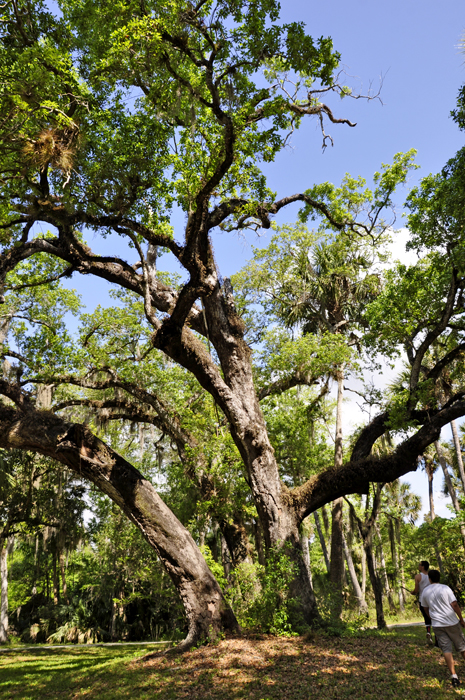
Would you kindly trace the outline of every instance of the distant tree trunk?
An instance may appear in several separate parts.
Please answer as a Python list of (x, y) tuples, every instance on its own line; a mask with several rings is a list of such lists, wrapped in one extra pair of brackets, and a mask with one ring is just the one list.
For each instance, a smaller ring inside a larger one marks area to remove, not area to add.
[(66, 569), (65, 558), (62, 548), (59, 553), (59, 562), (62, 581), (62, 593), (64, 598), (67, 605), (69, 605), (69, 599), (67, 593)]
[[(434, 474), (430, 464), (430, 468), (426, 467), (428, 479), (429, 505), (430, 503), (430, 519), (432, 523), (435, 519), (434, 501), (433, 494), (433, 478)], [(441, 575), (444, 575), (442, 560), (437, 541), (436, 543), (435, 541), (434, 548), (438, 565)], [(426, 462), (427, 466), (429, 464)]]
[(386, 628), (386, 623), (384, 617), (382, 584), (376, 569), (372, 545), (372, 539), (371, 534), (364, 540), (364, 547), (365, 549), (370, 580), (374, 592), (376, 611), (377, 625), (378, 629), (382, 629)]
[(396, 518), (395, 525), (395, 531), (397, 543), (397, 547), (399, 559), (400, 577), (402, 591), (404, 595), (403, 599), (405, 603), (405, 585), (404, 562), (402, 549), (401, 536), (400, 521)]
[(316, 509), (313, 514), (318, 535), (325, 562), (326, 567), (328, 575), (330, 572), (330, 563), (327, 549), (321, 525), (319, 514)]
[(264, 550), (262, 529), (261, 524), (259, 520), (253, 520), (253, 531), (255, 543), (256, 550), (258, 559), (258, 563), (263, 566), (265, 565), (265, 557)]
[(221, 556), (224, 572), (227, 579), (230, 573), (231, 568), (231, 564), (229, 554), (229, 552), (226, 541), (221, 533)]
[[(342, 595), (344, 575), (343, 530), (343, 497), (333, 500), (332, 508), (331, 549), (330, 580), (333, 585), (336, 595), (336, 603), (334, 611), (335, 616), (340, 618), (342, 615), (343, 600)], [(338, 383), (336, 418), (334, 465), (336, 469), (342, 466), (343, 453), (342, 428), (342, 412), (344, 383), (344, 373), (341, 366), (337, 372), (337, 385)]]
[(396, 612), (396, 609), (392, 595), (392, 593), (387, 574), (386, 562), (385, 559), (382, 541), (380, 530), (377, 523), (375, 523), (374, 528), (376, 532), (378, 539), (381, 567), (381, 573), (383, 580), (385, 590), (389, 605), (392, 612)]
[(5, 644), (8, 640), (8, 631), (9, 627), (8, 612), (8, 581), (7, 577), (8, 571), (7, 562), (8, 550), (6, 537), (5, 538), (0, 539), (0, 575), (1, 591), (0, 595), (1, 599), (0, 604), (0, 644)]
[(52, 566), (53, 588), (53, 593), (54, 605), (58, 605), (60, 596), (59, 587), (59, 581), (57, 563), (57, 556), (56, 547), (53, 547), (52, 556)]
[(431, 523), (435, 518), (434, 502), (433, 483), (434, 474), (431, 469), (427, 470), (428, 484), (428, 489), (429, 501), (430, 513)]
[(461, 447), (456, 423), (455, 419), (451, 421), (451, 426), (453, 438), (456, 454), (460, 478), (462, 485), (464, 495), (465, 497), (465, 474), (463, 461)]
[(112, 603), (112, 610), (110, 626), (110, 634), (112, 641), (116, 641), (118, 638), (118, 620), (120, 619), (121, 611), (121, 603), (118, 601), (123, 597), (122, 590), (118, 595), (113, 598)]
[(439, 462), (441, 466), (443, 473), (447, 489), (453, 505), (454, 509), (457, 514), (460, 510), (460, 507), (456, 492), (448, 469), (446, 460), (441, 446), (437, 440), (434, 444)]
[(300, 538), (304, 565), (307, 571), (307, 574), (313, 587), (313, 585), (310, 562), (309, 546), (308, 533), (307, 529), (303, 523), (302, 523), (300, 527)]
[[(438, 441), (434, 443), (439, 463), (440, 463), (443, 472), (446, 485), (449, 494), (451, 498), (454, 509), (457, 514), (460, 512), (460, 506), (455, 489), (452, 482), (445, 457), (441, 447)], [(465, 550), (465, 526), (461, 523), (460, 528), (462, 542)]]
[(237, 512), (232, 514), (232, 518), (229, 520), (218, 519), (218, 523), (224, 539), (227, 545), (229, 551), (232, 568), (243, 562), (252, 562), (252, 549), (249, 540), (248, 534), (244, 524), (242, 514)]
[(40, 554), (39, 545), (39, 537), (37, 534), (35, 540), (34, 563), (34, 580), (32, 590), (32, 594), (35, 595), (36, 591), (36, 582), (38, 582), (40, 578), (40, 565), (39, 552)]
[(323, 505), (320, 510), (321, 510), (322, 518), (324, 526), (324, 532), (329, 544), (329, 550), (331, 546), (330, 518), (328, 514), (328, 510), (326, 506), (327, 505)]
[(388, 523), (392, 557), (395, 572), (398, 598), (400, 611), (403, 613), (405, 610), (405, 606), (404, 591), (402, 586), (399, 557), (398, 553), (396, 535), (396, 531), (393, 517), (389, 517)]
[(373, 534), (376, 524), (376, 520), (379, 509), (383, 484), (375, 484), (374, 489), (373, 502), (370, 515), (368, 514), (369, 500), (369, 493), (367, 496), (364, 521), (358, 516), (352, 503), (347, 500), (352, 516), (357, 523), (360, 535), (362, 539), (368, 567), (369, 575), (373, 590), (375, 601), (377, 620), (377, 625), (379, 629), (386, 627), (383, 608), (383, 593), (381, 580), (376, 570), (376, 566), (373, 548)]
[(142, 462), (144, 456), (145, 442), (145, 434), (144, 427), (142, 423), (139, 423), (139, 449), (140, 461)]
[(350, 550), (347, 544), (346, 538), (343, 533), (343, 544), (344, 552), (354, 592), (358, 601), (360, 612), (368, 613), (368, 607), (365, 599), (359, 584)]
[(362, 568), (362, 581), (361, 588), (363, 597), (365, 600), (366, 592), (366, 553), (364, 548), (362, 548), (361, 560)]

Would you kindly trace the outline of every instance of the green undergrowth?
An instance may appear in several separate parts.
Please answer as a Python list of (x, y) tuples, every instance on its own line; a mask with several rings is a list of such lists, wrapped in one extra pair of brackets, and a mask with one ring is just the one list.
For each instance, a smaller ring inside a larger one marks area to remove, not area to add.
[[(218, 643), (201, 647), (180, 656), (160, 657), (146, 661), (139, 661), (145, 654), (153, 652), (153, 647), (95, 647), (44, 650), (39, 646), (33, 651), (10, 648), (0, 653), (0, 697), (5, 700), (75, 699), (85, 697), (101, 700), (118, 700), (122, 698), (153, 698), (163, 700), (179, 700), (186, 698), (209, 700), (235, 700), (241, 698), (252, 700), (334, 700), (344, 698), (415, 700), (444, 700), (457, 695), (450, 685), (446, 667), (439, 650), (426, 647), (423, 628), (409, 627), (379, 633), (374, 630), (363, 631), (349, 637), (337, 638), (318, 633), (297, 637), (278, 637), (259, 635), (224, 639)], [(458, 673), (465, 679), (465, 661), (459, 660)]]

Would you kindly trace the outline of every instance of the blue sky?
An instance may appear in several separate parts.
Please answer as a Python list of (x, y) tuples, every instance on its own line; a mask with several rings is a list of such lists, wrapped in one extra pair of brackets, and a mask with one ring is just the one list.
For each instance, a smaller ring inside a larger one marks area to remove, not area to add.
[[(309, 119), (295, 135), (290, 145), (266, 170), (270, 186), (277, 191), (279, 197), (304, 190), (313, 184), (327, 180), (338, 184), (346, 172), (365, 177), (368, 181), (382, 163), (389, 163), (397, 152), (417, 148), (417, 162), (422, 168), (411, 175), (409, 186), (428, 173), (438, 171), (464, 143), (464, 134), (459, 132), (449, 115), (454, 106), (459, 87), (465, 80), (464, 55), (459, 52), (458, 45), (465, 30), (465, 8), (463, 0), (446, 0), (441, 3), (431, 0), (391, 0), (387, 2), (372, 0), (329, 0), (325, 3), (287, 0), (282, 3), (282, 20), (287, 21), (302, 20), (314, 37), (331, 36), (348, 76), (344, 82), (353, 86), (354, 90), (365, 94), (371, 88), (376, 92), (382, 79), (381, 102), (332, 98), (329, 103), (336, 115), (358, 123), (353, 129), (343, 125), (328, 125), (328, 130), (334, 138), (334, 145), (322, 152), (320, 131), (316, 120)], [(270, 234), (265, 231), (260, 239), (250, 232), (243, 236), (220, 233), (213, 235), (216, 259), (223, 277), (233, 275), (251, 255), (250, 244), (267, 245)], [(75, 276), (71, 285), (77, 286), (90, 310), (99, 301), (105, 303), (107, 283), (87, 278), (80, 281)], [(422, 474), (409, 474), (406, 479), (422, 497), (426, 507), (426, 476)], [(295, 221), (296, 207), (287, 209), (279, 218), (280, 223)], [(173, 219), (177, 238), (182, 239), (183, 216), (175, 215)], [(400, 227), (402, 204), (408, 189), (397, 194)], [(102, 249), (97, 238), (91, 235), (89, 243), (97, 251)], [(447, 515), (443, 500), (437, 513)], [(436, 478), (438, 489), (442, 480)]]
[[(370, 87), (376, 92), (382, 79), (381, 102), (333, 98), (328, 102), (337, 116), (346, 117), (358, 124), (355, 128), (339, 125), (328, 125), (328, 130), (334, 138), (334, 146), (322, 151), (319, 127), (316, 119), (308, 119), (293, 139), (290, 146), (266, 170), (270, 186), (281, 196), (301, 191), (318, 182), (329, 181), (337, 184), (347, 172), (365, 177), (368, 182), (381, 163), (391, 163), (394, 154), (414, 148), (418, 151), (417, 162), (422, 168), (412, 175), (410, 185), (423, 175), (440, 170), (446, 162), (464, 144), (464, 134), (459, 131), (449, 115), (454, 106), (458, 89), (465, 79), (464, 56), (457, 47), (465, 28), (465, 7), (463, 1), (450, 0), (440, 3), (429, 0), (392, 0), (387, 3), (374, 0), (355, 0), (351, 2), (333, 0), (323, 3), (288, 0), (282, 3), (282, 17), (284, 21), (302, 20), (313, 37), (331, 36), (335, 47), (341, 55), (341, 62), (349, 76), (344, 81), (353, 86), (355, 92), (366, 93)], [(218, 234), (215, 240), (216, 257), (224, 277), (233, 273), (250, 254), (249, 243), (257, 243), (250, 234), (245, 244), (242, 238)], [(296, 220), (298, 205), (281, 213), (280, 222)], [(406, 194), (405, 190), (398, 193), (399, 209)], [(265, 244), (269, 238), (265, 234), (260, 242)]]

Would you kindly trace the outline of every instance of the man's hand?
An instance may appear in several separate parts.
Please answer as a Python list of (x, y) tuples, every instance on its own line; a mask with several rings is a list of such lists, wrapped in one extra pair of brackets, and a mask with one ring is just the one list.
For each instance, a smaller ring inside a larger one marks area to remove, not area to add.
[(459, 622), (462, 627), (465, 627), (465, 622), (463, 619), (461, 609), (456, 600), (451, 603), (451, 606), (459, 618)]

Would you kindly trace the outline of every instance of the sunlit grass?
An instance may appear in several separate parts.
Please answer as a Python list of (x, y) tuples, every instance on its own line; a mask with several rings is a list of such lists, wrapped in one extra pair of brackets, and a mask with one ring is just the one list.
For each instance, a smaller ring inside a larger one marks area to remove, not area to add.
[[(88, 697), (98, 700), (118, 700), (122, 698), (157, 698), (161, 700), (179, 700), (186, 698), (205, 700), (296, 700), (349, 698), (367, 700), (389, 699), (404, 700), (442, 700), (455, 696), (440, 651), (426, 647), (423, 628), (413, 627), (379, 633), (371, 631), (350, 637), (335, 638), (318, 634), (305, 638), (278, 639), (271, 637), (226, 639), (215, 645), (201, 647), (180, 657), (158, 658), (142, 662), (137, 661), (143, 656), (154, 651), (154, 647), (93, 647), (27, 651), (13, 648), (0, 654), (0, 698), (11, 700), (33, 700)], [(461, 659), (457, 667), (465, 681), (465, 664)]]

